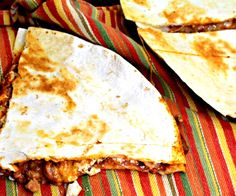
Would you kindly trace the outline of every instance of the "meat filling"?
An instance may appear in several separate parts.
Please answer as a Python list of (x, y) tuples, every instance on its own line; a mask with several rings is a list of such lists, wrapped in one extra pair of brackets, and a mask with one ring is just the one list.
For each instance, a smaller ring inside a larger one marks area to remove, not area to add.
[(174, 25), (166, 27), (163, 27), (162, 30), (171, 33), (192, 33), (201, 32), (216, 31), (230, 29), (236, 29), (236, 19), (231, 19), (221, 22), (217, 23), (213, 23), (201, 25), (202, 24), (186, 25)]
[[(25, 184), (26, 189), (30, 190), (30, 191), (34, 192), (38, 190), (41, 184), (43, 184), (47, 182), (59, 185), (63, 183), (71, 182), (76, 180), (80, 176), (84, 174), (89, 174), (91, 170), (95, 168), (97, 172), (101, 169), (129, 169), (141, 171), (146, 172), (158, 173), (160, 171), (164, 171), (169, 164), (160, 163), (156, 164), (149, 162), (144, 162), (133, 160), (128, 160), (120, 158), (105, 158), (107, 159), (92, 160), (74, 161), (70, 160), (57, 162), (41, 160), (37, 160), (24, 162), (16, 164), (14, 165), (19, 169), (15, 172), (4, 171), (5, 176), (12, 176), (16, 181), (20, 183)], [(86, 170), (80, 168), (87, 168)]]
[(6, 77), (1, 83), (0, 88), (0, 128), (2, 127), (5, 122), (6, 114), (8, 107), (9, 100), (11, 96), (11, 84), (13, 81), (15, 77), (15, 73), (13, 72), (9, 72), (9, 73)]

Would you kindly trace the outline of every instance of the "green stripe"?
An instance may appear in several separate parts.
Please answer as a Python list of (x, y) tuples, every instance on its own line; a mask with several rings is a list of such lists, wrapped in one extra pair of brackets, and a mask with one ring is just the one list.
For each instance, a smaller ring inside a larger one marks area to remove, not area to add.
[(97, 14), (97, 9), (93, 6), (91, 6), (92, 10), (92, 18), (95, 20), (97, 20), (97, 16), (96, 18)]
[(74, 0), (74, 3), (77, 9), (80, 9), (80, 3), (76, 0)]
[(94, 20), (103, 38), (103, 39), (108, 47), (112, 50), (116, 52), (117, 52), (115, 47), (113, 43), (109, 37), (107, 33), (103, 27), (103, 25), (99, 22), (96, 20)]
[(8, 179), (6, 179), (6, 192), (7, 196), (16, 196), (17, 194), (17, 190), (16, 192), (17, 188), (17, 186), (16, 188), (17, 184), (15, 182)]
[(181, 173), (180, 175), (183, 187), (184, 187), (185, 193), (187, 196), (192, 196), (193, 195), (189, 182), (187, 175), (185, 173)]
[[(0, 61), (0, 84), (4, 77), (3, 76), (2, 66)], [(1, 58), (0, 60), (1, 62)]]
[(85, 193), (86, 196), (92, 196), (93, 195), (91, 186), (89, 180), (89, 176), (87, 175), (83, 175), (82, 178), (82, 183), (83, 189)]
[[(116, 196), (121, 195), (122, 195), (122, 193), (120, 185), (116, 175), (116, 172), (113, 170), (106, 170), (106, 174), (108, 178), (108, 181), (110, 185), (110, 188), (112, 195)], [(117, 186), (118, 184), (118, 188), (117, 190)]]
[(78, 17), (79, 17), (81, 22), (82, 22), (82, 24), (85, 29), (87, 33), (90, 37), (91, 41), (95, 43), (98, 43), (97, 39), (94, 37), (93, 33), (91, 33), (91, 32), (85, 18), (84, 18), (83, 14), (80, 13), (80, 10), (74, 9), (77, 11)]
[(168, 176), (167, 174), (167, 179), (169, 183), (170, 188), (172, 193), (172, 196), (177, 196), (177, 195), (173, 181), (172, 176), (174, 174), (169, 174)]
[(127, 37), (129, 41), (135, 49), (135, 50), (137, 53), (139, 58), (144, 66), (148, 69), (150, 69), (149, 61), (145, 56), (144, 54), (148, 55), (146, 53), (141, 46), (137, 44), (134, 40), (128, 37)]
[(174, 102), (176, 102), (176, 100), (173, 92), (169, 86), (165, 81), (166, 80), (162, 80), (164, 79), (162, 78), (158, 76), (157, 76), (160, 83), (164, 91), (164, 95), (162, 96), (165, 96)]
[[(220, 190), (218, 182), (215, 176), (214, 170), (212, 167), (211, 161), (209, 156), (207, 148), (205, 142), (205, 140), (202, 134), (202, 130), (199, 123), (199, 120), (196, 113), (189, 109), (186, 109), (187, 113), (191, 127), (192, 127), (194, 139), (198, 153), (200, 157), (201, 164), (205, 173), (206, 178), (208, 183), (208, 187), (210, 188), (211, 194), (216, 195), (220, 195)], [(199, 135), (198, 130), (200, 130), (200, 134)], [(213, 188), (215, 187), (216, 184), (217, 189)], [(196, 121), (193, 119), (197, 119), (197, 124)], [(205, 149), (205, 152), (202, 150)]]

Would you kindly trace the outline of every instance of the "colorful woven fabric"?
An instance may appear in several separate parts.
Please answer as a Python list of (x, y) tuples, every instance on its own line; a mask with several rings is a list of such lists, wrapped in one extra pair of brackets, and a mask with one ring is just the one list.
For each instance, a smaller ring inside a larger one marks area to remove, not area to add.
[[(61, 30), (74, 34), (96, 44), (109, 48), (122, 56), (130, 62), (142, 72), (155, 86), (161, 93), (166, 100), (173, 114), (182, 116), (183, 122), (181, 125), (181, 133), (189, 147), (187, 158), (186, 173), (178, 173), (163, 176), (133, 171), (121, 171), (105, 170), (98, 174), (93, 176), (84, 176), (79, 178), (78, 181), (84, 190), (79, 195), (197, 195), (236, 195), (236, 123), (229, 120), (223, 117), (198, 97), (178, 78), (176, 74), (151, 51), (146, 47), (133, 32), (133, 26), (125, 22), (120, 5), (104, 6), (107, 1), (103, 2), (104, 7), (96, 7), (90, 4), (97, 1), (91, 1), (87, 2), (78, 0), (74, 1), (70, 0), (25, 0), (7, 1), (0, 3), (0, 35), (0, 73), (1, 79), (11, 69), (12, 59), (12, 49), (18, 27), (39, 26)], [(4, 178), (0, 178), (0, 195), (32, 195), (32, 193), (26, 192), (23, 186)], [(65, 195), (65, 186), (42, 185), (40, 191), (34, 195)], [(96, 3), (101, 5), (102, 0)], [(11, 5), (11, 9), (7, 8)]]

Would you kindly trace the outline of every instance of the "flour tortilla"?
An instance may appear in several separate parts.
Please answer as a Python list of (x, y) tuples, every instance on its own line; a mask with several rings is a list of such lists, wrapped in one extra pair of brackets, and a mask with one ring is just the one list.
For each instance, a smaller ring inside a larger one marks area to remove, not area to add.
[(225, 1), (203, 0), (121, 0), (122, 8), (127, 19), (156, 27), (174, 25), (183, 25), (204, 24), (221, 22), (227, 20), (231, 19), (236, 17), (235, 6), (236, 8), (236, 1), (232, 0)]
[(180, 77), (193, 91), (214, 108), (225, 116), (230, 116), (236, 119), (236, 43), (236, 39), (231, 39), (236, 36), (236, 30), (229, 30), (210, 32), (194, 33), (190, 34), (184, 33), (166, 33), (154, 28), (139, 24), (138, 32), (144, 39), (149, 46), (161, 57), (165, 60), (165, 61)]
[[(27, 30), (20, 29), (16, 39), (15, 49), (16, 55), (20, 55), (18, 67), (18, 77), (13, 83), (13, 91), (8, 110), (5, 125), (1, 128), (0, 141), (0, 164), (2, 168), (17, 171), (16, 163), (32, 160), (60, 161), (67, 160), (80, 160), (87, 159), (96, 161), (109, 157), (124, 157), (128, 160), (135, 160), (154, 163), (162, 163), (175, 166), (173, 170), (167, 168), (168, 173), (185, 170), (185, 157), (182, 147), (178, 128), (175, 121), (161, 95), (141, 73), (121, 57), (113, 52), (100, 46), (97, 46), (69, 34), (51, 30), (31, 27)], [(25, 44), (22, 54), (20, 48)]]

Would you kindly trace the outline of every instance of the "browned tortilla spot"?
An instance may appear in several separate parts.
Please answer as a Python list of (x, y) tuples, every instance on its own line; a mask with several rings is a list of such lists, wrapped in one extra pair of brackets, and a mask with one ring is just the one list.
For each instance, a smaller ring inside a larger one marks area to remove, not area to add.
[[(58, 62), (63, 62), (71, 52), (67, 54), (61, 53), (61, 57), (56, 56), (54, 60), (47, 58), (47, 52), (50, 52), (50, 49), (44, 49), (36, 38), (34, 38), (32, 34), (28, 33), (27, 40), (32, 43), (28, 46), (26, 46), (28, 51), (22, 54), (21, 60), (18, 67), (20, 71), (19, 72), (20, 77), (15, 82), (21, 84), (21, 88), (14, 89), (15, 95), (22, 95), (27, 94), (27, 89), (43, 92), (51, 94), (55, 94), (59, 95), (64, 98), (67, 102), (66, 110), (72, 110), (76, 105), (72, 98), (69, 95), (69, 91), (75, 90), (76, 86), (75, 83), (78, 83), (78, 81), (75, 82), (76, 78), (65, 68), (61, 68), (59, 71), (63, 79), (59, 79), (55, 77), (50, 79), (44, 76), (39, 74), (35, 75), (31, 74), (29, 70), (33, 69), (33, 70), (53, 73), (54, 71), (57, 72), (56, 68), (59, 66)], [(63, 58), (62, 61), (55, 62), (59, 58)], [(66, 41), (72, 41), (71, 39)]]
[(145, 0), (134, 0), (135, 3), (140, 5), (148, 7), (149, 5), (147, 1)]
[(225, 51), (229, 51), (229, 53), (234, 53), (236, 52), (236, 48), (231, 47), (230, 44), (225, 41), (221, 40), (215, 42), (208, 38), (202, 37), (198, 38), (200, 39), (194, 41), (193, 44), (193, 48), (197, 51), (200, 56), (204, 57), (204, 58), (208, 63), (211, 68), (216, 71), (221, 71), (225, 72), (228, 68), (228, 65), (224, 62), (225, 56)]
[(65, 144), (78, 145), (83, 145), (78, 143), (78, 141), (82, 141), (86, 143), (89, 143), (95, 137), (98, 139), (94, 141), (94, 145), (98, 140), (101, 140), (104, 135), (109, 131), (108, 127), (106, 123), (100, 119), (99, 119), (97, 115), (91, 115), (88, 120), (84, 123), (80, 123), (77, 127), (73, 127), (69, 132), (65, 132), (58, 134), (55, 137), (50, 131), (40, 130), (37, 131), (38, 136), (42, 137), (43, 138), (50, 138), (56, 141), (57, 145), (61, 147)]
[[(204, 14), (205, 14), (205, 10), (202, 8), (192, 4), (187, 0), (174, 0), (176, 1), (171, 1), (167, 7), (169, 9), (163, 10), (163, 15), (168, 21), (168, 22), (173, 24), (175, 23), (179, 20), (183, 21), (187, 21), (186, 15), (189, 19), (190, 17), (191, 22), (196, 23), (200, 22), (195, 19)], [(208, 19), (203, 19), (206, 20)], [(201, 22), (203, 22), (202, 20)]]

